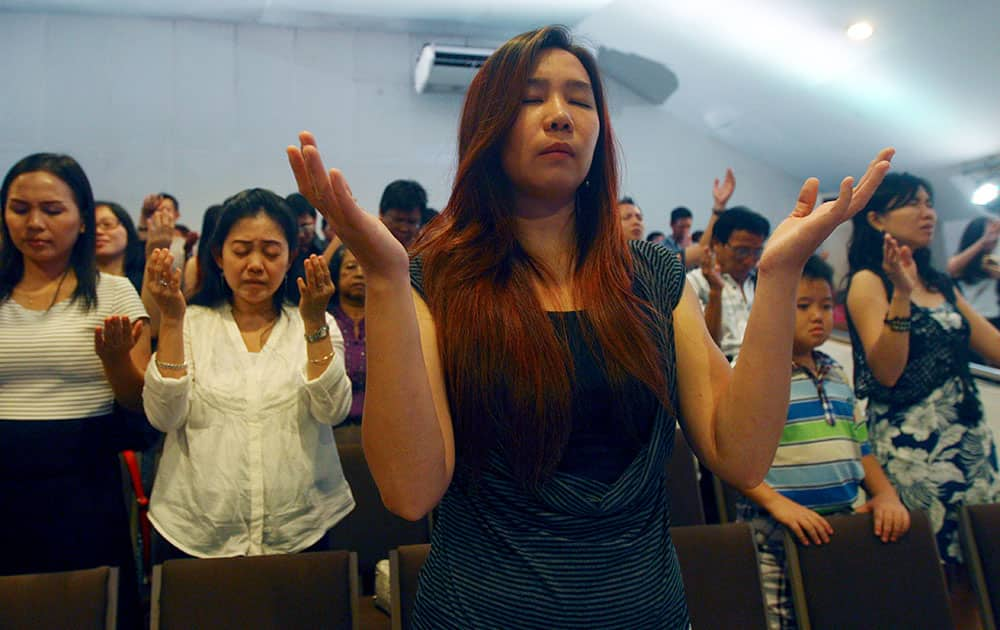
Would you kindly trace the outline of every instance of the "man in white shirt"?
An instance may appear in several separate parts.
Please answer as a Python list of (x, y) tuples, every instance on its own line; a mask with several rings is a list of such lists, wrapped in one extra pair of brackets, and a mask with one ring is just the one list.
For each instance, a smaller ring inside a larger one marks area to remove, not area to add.
[(770, 227), (766, 218), (744, 207), (736, 207), (722, 213), (715, 223), (711, 238), (709, 255), (704, 258), (700, 267), (688, 273), (688, 280), (696, 292), (703, 307), (707, 326), (711, 335), (727, 357), (732, 360), (739, 352), (753, 300), (756, 283), (756, 271)]

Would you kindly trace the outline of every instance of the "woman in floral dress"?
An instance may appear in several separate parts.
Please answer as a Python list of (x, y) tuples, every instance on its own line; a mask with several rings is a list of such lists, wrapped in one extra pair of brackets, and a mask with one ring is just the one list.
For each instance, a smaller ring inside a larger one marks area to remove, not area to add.
[(850, 276), (847, 303), (854, 358), (857, 397), (868, 398), (869, 434), (873, 449), (909, 509), (927, 511), (936, 534), (939, 549), (952, 577), (962, 562), (958, 533), (958, 515), (962, 504), (1000, 502), (1000, 485), (996, 449), (968, 364), (969, 347), (994, 362), (1000, 361), (1000, 333), (975, 311), (953, 287), (949, 278), (931, 266), (929, 248), (936, 224), (932, 188), (925, 180), (907, 173), (888, 175), (863, 211), (853, 217), (854, 230), (849, 249)]

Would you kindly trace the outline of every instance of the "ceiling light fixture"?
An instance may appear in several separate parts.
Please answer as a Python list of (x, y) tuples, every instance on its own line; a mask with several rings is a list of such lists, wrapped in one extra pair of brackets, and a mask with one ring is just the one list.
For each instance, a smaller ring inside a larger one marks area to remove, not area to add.
[(991, 181), (982, 184), (976, 188), (971, 197), (971, 202), (976, 205), (985, 206), (995, 201), (1000, 193), (1000, 186), (996, 183)]
[(847, 30), (847, 36), (851, 39), (857, 41), (862, 41), (871, 37), (874, 31), (873, 27), (868, 21), (860, 21), (851, 25)]

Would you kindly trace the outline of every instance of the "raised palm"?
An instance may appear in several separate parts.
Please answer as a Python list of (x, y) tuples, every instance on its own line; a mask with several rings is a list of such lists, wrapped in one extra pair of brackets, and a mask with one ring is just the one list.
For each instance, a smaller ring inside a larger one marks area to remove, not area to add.
[(720, 209), (725, 208), (735, 189), (735, 178), (732, 169), (728, 167), (722, 184), (718, 179), (714, 179), (713, 190), (714, 209)]
[(891, 235), (886, 234), (883, 243), (883, 270), (897, 291), (903, 291), (908, 294), (916, 287), (919, 281), (919, 277), (915, 261), (914, 261), (911, 248), (905, 245), (901, 246)]
[(144, 279), (149, 292), (160, 311), (162, 317), (177, 320), (183, 318), (186, 310), (186, 302), (181, 289), (181, 271), (173, 268), (174, 257), (168, 249), (156, 248), (150, 255), (147, 261)]
[(326, 169), (321, 158), (314, 136), (308, 131), (299, 134), (300, 147), (289, 146), (287, 152), (290, 165), (300, 191), (334, 228), (347, 247), (356, 257), (368, 276), (388, 276), (408, 272), (408, 256), (406, 250), (381, 221), (361, 208), (357, 203), (342, 173), (337, 169)]
[(791, 214), (775, 229), (768, 242), (760, 262), (760, 270), (773, 270), (784, 269), (797, 271), (838, 225), (848, 220), (866, 205), (890, 168), (890, 161), (894, 154), (894, 149), (886, 148), (879, 152), (855, 186), (853, 176), (842, 179), (838, 198), (814, 208), (818, 194), (819, 182), (816, 178), (808, 178), (801, 189), (797, 203)]

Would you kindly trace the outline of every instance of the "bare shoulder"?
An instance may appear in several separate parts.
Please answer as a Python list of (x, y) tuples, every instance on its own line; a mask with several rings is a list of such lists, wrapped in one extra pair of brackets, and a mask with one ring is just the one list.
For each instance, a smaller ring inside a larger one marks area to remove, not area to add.
[(849, 293), (857, 293), (863, 296), (876, 296), (880, 294), (884, 296), (886, 293), (882, 279), (874, 272), (868, 269), (864, 269), (857, 272), (852, 276), (850, 284)]

